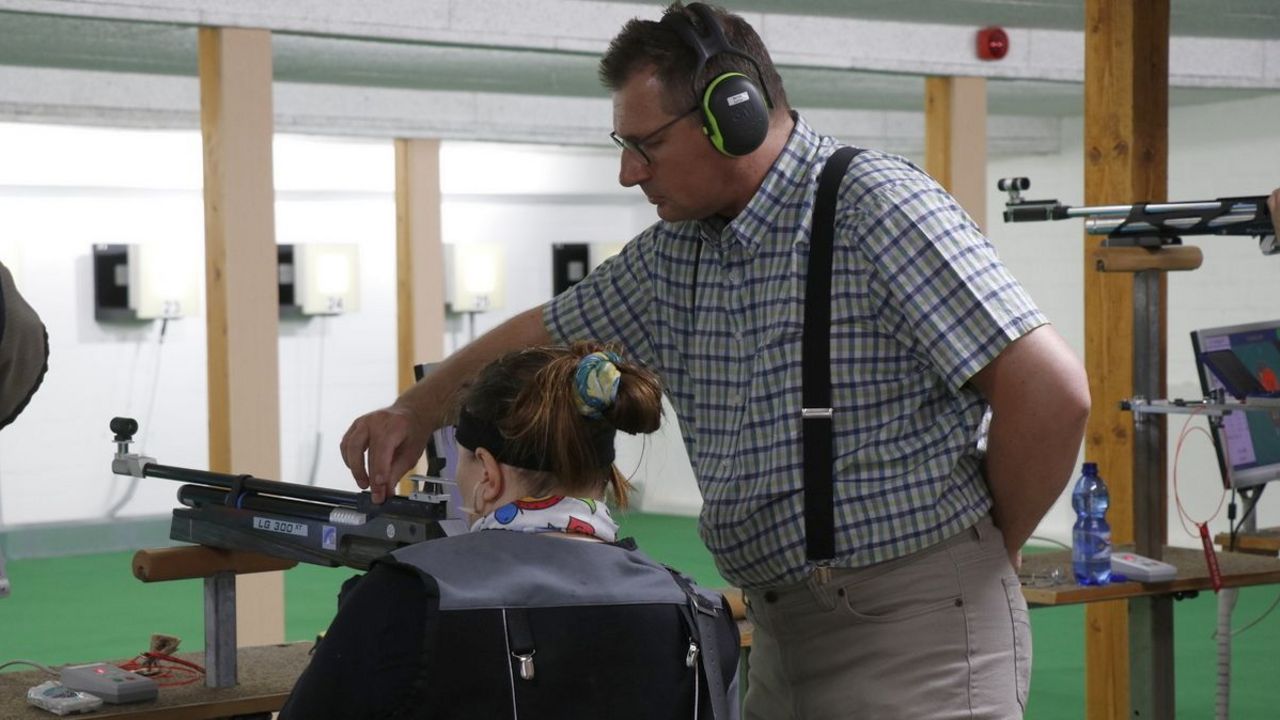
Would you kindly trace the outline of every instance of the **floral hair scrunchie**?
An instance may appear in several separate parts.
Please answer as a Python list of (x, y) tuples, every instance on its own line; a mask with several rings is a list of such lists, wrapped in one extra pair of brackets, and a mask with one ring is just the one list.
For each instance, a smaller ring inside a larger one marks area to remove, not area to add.
[(616, 400), (621, 374), (617, 366), (622, 360), (618, 354), (608, 351), (600, 351), (584, 356), (579, 362), (575, 377), (578, 411), (584, 416), (595, 419), (601, 418), (604, 411), (612, 407)]

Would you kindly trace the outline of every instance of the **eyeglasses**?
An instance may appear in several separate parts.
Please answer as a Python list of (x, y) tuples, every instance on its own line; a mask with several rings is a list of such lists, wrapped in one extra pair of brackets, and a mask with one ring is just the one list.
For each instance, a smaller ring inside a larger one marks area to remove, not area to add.
[(641, 158), (645, 165), (652, 165), (652, 159), (644, 148), (646, 144), (672, 126), (700, 109), (700, 106), (696, 106), (674, 118), (638, 140), (632, 141), (620, 136), (615, 132), (610, 132), (609, 137), (623, 151), (630, 150), (634, 152)]

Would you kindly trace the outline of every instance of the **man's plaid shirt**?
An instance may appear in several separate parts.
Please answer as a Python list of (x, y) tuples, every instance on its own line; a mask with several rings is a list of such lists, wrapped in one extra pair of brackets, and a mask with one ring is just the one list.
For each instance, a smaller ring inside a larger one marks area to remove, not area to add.
[[(654, 224), (582, 281), (544, 307), (544, 324), (557, 340), (593, 339), (620, 342), (629, 357), (658, 370), (673, 403), (704, 500), (699, 529), (723, 576), (740, 587), (759, 588), (800, 581), (813, 567), (805, 558), (801, 426), (801, 337), (811, 218), (820, 168), (840, 144), (817, 135), (797, 116), (795, 130), (749, 205), (735, 219)], [(830, 333), (835, 437), (836, 567), (859, 567), (907, 555), (970, 527), (992, 506), (973, 441), (986, 405), (967, 381), (1016, 339), (1047, 321), (999, 260), (992, 246), (950, 195), (910, 161), (869, 150), (855, 158), (841, 183), (836, 220)]]

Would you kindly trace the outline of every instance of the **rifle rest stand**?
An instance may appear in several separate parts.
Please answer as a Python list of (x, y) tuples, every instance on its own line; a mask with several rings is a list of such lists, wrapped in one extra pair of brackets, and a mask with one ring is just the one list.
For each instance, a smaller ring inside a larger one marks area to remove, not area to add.
[(205, 653), (205, 686), (212, 688), (231, 687), (237, 685), (236, 651), (236, 610), (235, 575), (283, 570), (297, 566), (297, 561), (278, 558), (251, 552), (225, 550), (200, 545), (139, 550), (134, 556), (132, 564), (134, 576), (143, 582), (153, 582), (199, 578), (204, 578)]

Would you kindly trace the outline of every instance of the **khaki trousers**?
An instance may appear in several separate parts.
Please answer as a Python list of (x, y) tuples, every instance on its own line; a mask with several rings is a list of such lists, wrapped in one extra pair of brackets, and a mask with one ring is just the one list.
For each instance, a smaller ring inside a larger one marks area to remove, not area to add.
[(1022, 718), (1025, 707), (1031, 667), (1030, 622), (1018, 579), (1010, 565), (1001, 534), (987, 517), (971, 528), (916, 554), (865, 568), (832, 570), (824, 583), (815, 574), (807, 582), (769, 590), (746, 592), (749, 619), (755, 624), (743, 717), (749, 720), (901, 719), (905, 720), (998, 719)]

